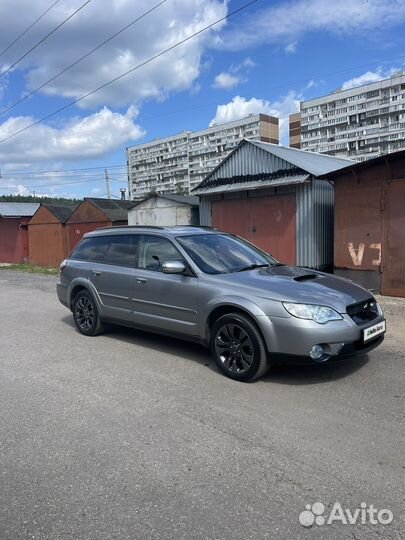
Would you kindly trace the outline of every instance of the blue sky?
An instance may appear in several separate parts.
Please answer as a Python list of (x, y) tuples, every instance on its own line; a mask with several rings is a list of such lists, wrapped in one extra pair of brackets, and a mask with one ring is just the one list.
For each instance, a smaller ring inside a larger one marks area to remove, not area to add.
[[(70, 196), (105, 196), (104, 167), (109, 166), (112, 193), (118, 196), (120, 187), (126, 187), (125, 151), (127, 146), (188, 130), (204, 129), (212, 122), (221, 123), (259, 111), (280, 116), (282, 142), (287, 143), (287, 114), (297, 111), (300, 100), (323, 95), (343, 86), (348, 87), (385, 78), (395, 71), (404, 69), (405, 57), (405, 3), (401, 0), (341, 0), (337, 3), (326, 0), (258, 1), (246, 9), (88, 98), (18, 135), (13, 134), (96, 88), (245, 4), (249, 0), (166, 0), (150, 14), (36, 93), (0, 116), (0, 193), (29, 193)], [(0, 7), (1, 32), (0, 39), (0, 113), (43, 84), (116, 32), (159, 2), (142, 0), (92, 0), (64, 25), (5, 74), (1, 74), (48, 33), (83, 4), (85, 0), (61, 0), (18, 41), (1, 55), (14, 39), (56, 1), (48, 0), (2, 0)]]

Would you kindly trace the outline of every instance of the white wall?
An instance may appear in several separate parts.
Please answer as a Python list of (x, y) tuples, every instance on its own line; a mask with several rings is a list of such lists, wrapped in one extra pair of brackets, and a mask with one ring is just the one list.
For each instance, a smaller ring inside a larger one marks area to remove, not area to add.
[(140, 203), (128, 212), (128, 225), (159, 226), (191, 225), (191, 206), (159, 197), (153, 197)]

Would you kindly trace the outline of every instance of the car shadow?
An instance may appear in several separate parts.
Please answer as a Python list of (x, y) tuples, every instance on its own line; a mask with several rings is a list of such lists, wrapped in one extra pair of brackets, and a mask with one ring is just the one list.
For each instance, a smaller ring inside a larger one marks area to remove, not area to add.
[[(201, 344), (155, 333), (123, 326), (108, 324), (106, 331), (102, 334), (104, 338), (122, 341), (138, 346), (190, 360), (206, 366), (216, 371), (217, 369), (208, 349)], [(70, 326), (77, 332), (75, 325), (71, 316), (62, 317), (62, 321)]]
[(259, 380), (271, 383), (290, 385), (305, 385), (326, 383), (344, 378), (351, 375), (366, 365), (369, 361), (369, 356), (365, 354), (357, 357), (351, 357), (341, 361), (332, 362), (328, 362), (320, 364), (298, 365), (276, 365), (271, 368), (268, 373)]
[[(133, 328), (109, 324), (103, 336), (106, 338), (125, 342), (192, 361), (209, 368), (221, 375), (208, 349), (202, 345), (197, 343)], [(305, 385), (326, 383), (347, 377), (363, 367), (369, 362), (369, 356), (366, 354), (361, 356), (349, 358), (343, 361), (318, 364), (300, 365), (273, 365), (267, 374), (251, 383), (261, 382), (290, 385)], [(64, 316), (61, 320), (77, 332), (72, 316)]]

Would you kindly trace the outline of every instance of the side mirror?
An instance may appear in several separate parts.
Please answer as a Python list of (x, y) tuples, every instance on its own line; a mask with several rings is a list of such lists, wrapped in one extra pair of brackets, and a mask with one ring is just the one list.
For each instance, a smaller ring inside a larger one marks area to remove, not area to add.
[(162, 263), (162, 272), (168, 274), (182, 274), (186, 269), (186, 268), (183, 262), (175, 260), (171, 261), (166, 261)]

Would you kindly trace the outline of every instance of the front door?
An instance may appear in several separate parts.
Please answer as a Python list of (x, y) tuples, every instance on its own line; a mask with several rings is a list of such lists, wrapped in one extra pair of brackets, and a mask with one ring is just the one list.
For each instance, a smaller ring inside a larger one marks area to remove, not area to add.
[(135, 277), (133, 304), (133, 315), (135, 323), (149, 326), (171, 332), (178, 332), (183, 334), (198, 335), (198, 317), (197, 313), (198, 295), (198, 278), (193, 276), (173, 274), (164, 274), (161, 268), (164, 261), (184, 260), (181, 254), (169, 239), (152, 235), (144, 235), (139, 248), (138, 264)]

